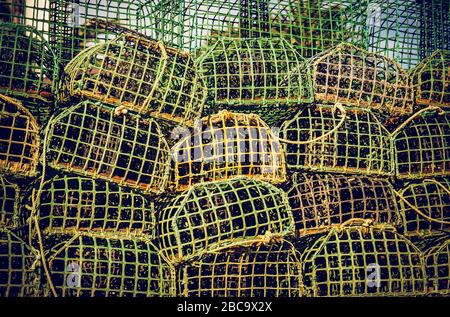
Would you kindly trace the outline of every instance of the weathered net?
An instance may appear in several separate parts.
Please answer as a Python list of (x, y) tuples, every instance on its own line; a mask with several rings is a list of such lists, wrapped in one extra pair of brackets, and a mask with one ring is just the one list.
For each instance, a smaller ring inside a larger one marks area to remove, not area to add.
[(449, 277), (450, 273), (450, 240), (447, 240), (442, 243), (431, 248), (424, 254), (425, 262), (428, 279), (428, 287), (430, 293), (439, 294), (450, 294), (450, 281)]
[(18, 226), (19, 222), (20, 213), (19, 206), (20, 194), (18, 185), (12, 182), (5, 178), (0, 176), (0, 227), (9, 228), (13, 228)]

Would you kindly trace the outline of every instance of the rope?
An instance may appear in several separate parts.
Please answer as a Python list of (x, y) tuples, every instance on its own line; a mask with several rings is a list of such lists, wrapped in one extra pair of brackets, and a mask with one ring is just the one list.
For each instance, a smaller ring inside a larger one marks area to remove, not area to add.
[(439, 113), (443, 113), (445, 111), (441, 108), (436, 106), (429, 106), (429, 107), (422, 109), (410, 117), (394, 130), (391, 134), (394, 135), (398, 133), (400, 131), (408, 124), (412, 121), (422, 113), (428, 111), (435, 111)]

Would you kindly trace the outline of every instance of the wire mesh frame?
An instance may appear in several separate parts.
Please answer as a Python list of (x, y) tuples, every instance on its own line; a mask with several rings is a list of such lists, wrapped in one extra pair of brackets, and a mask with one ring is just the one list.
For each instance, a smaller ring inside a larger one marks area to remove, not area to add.
[(426, 268), (428, 279), (428, 283), (429, 293), (434, 294), (450, 294), (450, 239), (438, 245), (433, 247), (426, 252), (424, 256)]
[(118, 106), (127, 107), (139, 113), (146, 114), (173, 122), (191, 124), (195, 118), (200, 117), (206, 95), (204, 84), (195, 67), (194, 61), (188, 53), (167, 47), (161, 42), (157, 42), (144, 36), (139, 36), (133, 32), (119, 36), (115, 39), (91, 47), (79, 53), (65, 68), (66, 77), (63, 81), (63, 100), (70, 96), (83, 96)]
[(377, 224), (389, 224), (395, 226), (399, 225), (400, 217), (395, 194), (392, 187), (388, 181), (380, 178), (372, 178), (356, 176), (349, 177), (344, 175), (322, 174), (307, 174), (293, 173), (292, 182), (287, 191), (287, 195), (294, 219), (298, 235), (302, 236), (314, 234), (329, 230), (333, 226), (339, 225), (354, 218), (370, 219)]
[(378, 120), (369, 110), (348, 107), (332, 106), (318, 104), (304, 109), (291, 120), (284, 123), (280, 130), (280, 141), (284, 143), (286, 154), (286, 163), (288, 168), (305, 170), (383, 176), (381, 175), (393, 176), (394, 172), (392, 159), (393, 155), (393, 150), (390, 143), (390, 134)]
[(21, 105), (19, 101), (0, 94), (0, 172), (3, 174), (9, 174), (15, 176), (33, 177), (37, 174), (40, 140), (39, 131), (39, 127), (35, 119), (27, 109)]
[[(199, 52), (219, 38), (224, 37), (245, 38), (266, 38), (285, 37), (302, 56), (309, 57), (325, 49), (347, 40), (360, 39), (363, 37), (354, 35), (355, 27), (352, 20), (344, 19), (344, 12), (354, 7), (358, 2), (351, 0), (341, 0), (330, 2), (326, 0), (314, 1), (270, 0), (233, 0), (221, 1), (217, 0), (187, 1), (182, 2), (170, 0), (164, 0), (155, 5), (154, 14), (154, 26), (156, 26), (156, 35), (167, 43), (183, 49)], [(357, 29), (362, 30), (362, 26)]]
[(92, 103), (87, 101), (66, 109), (51, 120), (46, 129), (46, 138), (44, 142), (46, 163), (51, 167), (56, 169), (113, 182), (128, 187), (141, 190), (146, 193), (160, 193), (164, 191), (169, 177), (170, 159), (169, 146), (164, 138), (156, 121), (152, 119), (143, 119), (139, 116), (134, 114), (119, 114), (113, 109), (99, 103)]
[(411, 114), (413, 105), (413, 96), (407, 73), (403, 70), (397, 62), (384, 56), (368, 52), (354, 45), (348, 43), (344, 43), (318, 54), (301, 65), (297, 72), (311, 72), (313, 92), (315, 101), (322, 102), (340, 102), (359, 107), (368, 108), (395, 115)]
[(231, 178), (242, 175), (274, 183), (282, 183), (286, 178), (285, 154), (281, 145), (268, 125), (255, 114), (239, 114), (223, 110), (216, 114), (203, 118), (201, 122), (195, 123), (193, 134), (186, 135), (172, 148), (173, 162), (173, 184), (177, 190), (182, 190), (200, 181), (211, 181)]
[(418, 182), (410, 183), (399, 192), (402, 198), (399, 201), (405, 235), (409, 236), (430, 234), (434, 231), (450, 231), (450, 179), (446, 178), (439, 179), (425, 179)]
[(235, 179), (215, 182), (199, 183), (194, 185), (171, 201), (158, 213), (157, 228), (158, 245), (161, 251), (170, 262), (179, 263), (200, 256), (205, 252), (210, 251), (250, 239), (263, 241), (273, 236), (285, 236), (293, 233), (294, 224), (290, 208), (284, 192), (267, 183), (243, 177)]
[(0, 176), (0, 227), (9, 228), (13, 228), (17, 227), (18, 223), (19, 213), (19, 186), (3, 177)]
[(421, 251), (408, 240), (387, 227), (360, 226), (353, 224), (333, 228), (326, 234), (317, 239), (302, 255), (304, 285), (311, 295), (317, 297), (364, 296), (418, 296), (426, 294), (426, 273)]
[(57, 176), (45, 182), (41, 190), (36, 192), (34, 200), (38, 202), (37, 209), (40, 229), (43, 234), (74, 234), (78, 232), (107, 233), (122, 235), (127, 237), (142, 236), (149, 238), (154, 238), (155, 230), (155, 212), (149, 201), (145, 197), (126, 188), (120, 187), (116, 184), (99, 180), (93, 180), (88, 178), (75, 176)]
[(301, 267), (296, 250), (289, 242), (283, 240), (265, 244), (243, 245), (214, 252), (208, 252), (200, 259), (179, 268), (177, 281), (178, 295), (186, 297), (298, 297), (303, 295), (303, 287), (301, 275)]
[(295, 104), (312, 101), (312, 91), (309, 73), (292, 73), (304, 60), (284, 38), (262, 38), (250, 39), (228, 38), (220, 38), (201, 55), (196, 62), (208, 89), (208, 102), (215, 104), (227, 104), (231, 106), (246, 105)]
[(55, 245), (52, 249), (48, 250), (47, 260), (52, 283), (59, 297), (146, 297), (173, 296), (175, 291), (173, 269), (162, 258), (153, 244), (147, 240), (132, 239), (102, 236), (76, 234), (65, 241)]
[(414, 90), (416, 103), (422, 105), (431, 105), (445, 107), (450, 107), (450, 51), (438, 50), (431, 55), (420, 62), (416, 67), (411, 70), (410, 76), (411, 84)]
[(412, 117), (394, 132), (392, 137), (395, 150), (394, 161), (396, 177), (404, 179), (411, 179), (446, 176), (450, 174), (450, 113), (442, 110), (430, 107), (424, 109)]
[(0, 228), (0, 297), (26, 297), (38, 295), (38, 289), (39, 277), (37, 268), (37, 264), (39, 260), (38, 254), (33, 248), (29, 246), (15, 234), (1, 226)]

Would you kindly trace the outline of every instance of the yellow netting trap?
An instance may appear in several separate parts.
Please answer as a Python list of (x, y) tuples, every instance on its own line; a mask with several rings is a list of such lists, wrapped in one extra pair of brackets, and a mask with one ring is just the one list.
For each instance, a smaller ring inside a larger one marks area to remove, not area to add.
[(450, 281), (449, 277), (450, 273), (450, 240), (447, 240), (442, 243), (431, 248), (424, 254), (425, 262), (428, 278), (428, 284), (429, 292), (435, 294), (450, 294)]
[(95, 178), (99, 178), (143, 191), (147, 193), (159, 193), (164, 191), (169, 176), (170, 160), (169, 148), (156, 121), (152, 119), (144, 119), (137, 115), (120, 111), (98, 103), (92, 103), (86, 101), (64, 110), (59, 114), (51, 119), (47, 127), (44, 147), (45, 153), (45, 161), (50, 167), (61, 170)]
[(422, 105), (434, 105), (444, 107), (450, 107), (450, 51), (438, 50), (431, 55), (420, 62), (410, 73), (411, 83), (414, 90), (416, 103)]
[(20, 212), (19, 205), (20, 195), (19, 186), (16, 184), (1, 176), (0, 177), (0, 227), (9, 228), (13, 228), (19, 225), (20, 216)]
[(15, 176), (27, 176), (34, 177), (37, 173), (40, 141), (39, 132), (39, 128), (36, 120), (28, 110), (18, 101), (0, 94), (0, 172), (3, 174), (9, 174)]
[(301, 236), (327, 231), (332, 227), (343, 223), (354, 218), (369, 219), (378, 224), (383, 223), (395, 226), (399, 225), (400, 217), (395, 193), (391, 184), (385, 179), (352, 176), (325, 174), (306, 174), (294, 173), (291, 182), (287, 187), (287, 195), (294, 219), (297, 233)]
[(66, 67), (62, 87), (63, 99), (72, 96), (87, 97), (117, 106), (129, 108), (139, 113), (146, 114), (173, 122), (191, 124), (195, 118), (200, 117), (206, 95), (203, 81), (196, 70), (193, 60), (189, 54), (166, 46), (161, 42), (156, 41), (135, 32), (130, 31), (106, 42), (95, 45), (80, 52)]
[(386, 129), (370, 111), (365, 109), (353, 108), (339, 104), (333, 106), (319, 104), (306, 108), (299, 113), (291, 120), (284, 123), (280, 131), (280, 140), (284, 145), (286, 152), (286, 163), (289, 168), (317, 171), (372, 175), (393, 175), (392, 156), (392, 148), (390, 142), (390, 134)]
[(224, 110), (216, 114), (204, 118), (195, 125), (193, 133), (186, 133), (172, 149), (173, 163), (173, 173), (172, 182), (177, 190), (183, 189), (200, 181), (207, 181), (227, 179), (237, 176), (243, 175), (273, 183), (282, 183), (286, 178), (285, 153), (276, 136), (267, 124), (254, 114), (247, 114), (232, 113)]
[(197, 184), (187, 190), (166, 203), (157, 214), (157, 238), (160, 250), (170, 262), (177, 263), (199, 256), (206, 252), (238, 243), (239, 241), (250, 240), (264, 241), (273, 237), (285, 236), (293, 233), (294, 225), (291, 211), (284, 192), (270, 184), (249, 178), (241, 177), (235, 179)]
[(291, 243), (283, 240), (266, 243), (245, 244), (204, 254), (202, 258), (179, 268), (177, 289), (180, 296), (201, 297), (297, 297), (303, 295), (303, 287), (301, 277), (301, 267), (296, 250)]
[(365, 220), (353, 220), (352, 222), (333, 228), (327, 233), (314, 240), (308, 248), (302, 253), (302, 261), (305, 287), (311, 296), (329, 297), (352, 296), (405, 296), (424, 295), (426, 291), (426, 273), (421, 251), (408, 240), (386, 226), (378, 226), (364, 225)]

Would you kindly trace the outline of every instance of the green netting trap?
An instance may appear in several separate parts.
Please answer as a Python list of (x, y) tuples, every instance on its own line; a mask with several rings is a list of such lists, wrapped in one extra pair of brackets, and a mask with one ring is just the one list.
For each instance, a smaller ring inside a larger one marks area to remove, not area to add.
[(114, 183), (77, 176), (57, 176), (45, 182), (42, 188), (35, 191), (33, 199), (36, 203), (37, 215), (41, 232), (45, 234), (51, 233), (74, 234), (78, 232), (113, 233), (128, 236), (144, 236), (151, 239), (154, 235), (155, 227), (155, 212), (149, 200), (143, 196), (129, 189), (121, 187)]
[(45, 161), (50, 167), (91, 177), (98, 178), (141, 190), (147, 193), (159, 193), (165, 190), (169, 176), (170, 160), (169, 148), (156, 121), (152, 119), (144, 119), (137, 115), (114, 109), (99, 103), (92, 103), (87, 101), (66, 109), (51, 119), (47, 128), (44, 147), (45, 151)]
[(37, 267), (39, 261), (38, 254), (34, 249), (29, 246), (15, 234), (0, 226), (0, 297), (16, 297), (33, 296), (37, 295), (39, 282), (39, 277)]
[(403, 219), (404, 231), (406, 235), (424, 235), (429, 234), (434, 231), (449, 231), (450, 227), (450, 179), (445, 178), (439, 179), (426, 179), (419, 182), (414, 182), (407, 185), (398, 192), (400, 206)]
[(433, 247), (426, 252), (424, 257), (428, 279), (428, 287), (430, 293), (445, 294), (450, 294), (450, 278), (449, 280), (450, 273), (450, 240), (446, 240), (441, 244)]
[(303, 288), (301, 274), (301, 267), (296, 250), (291, 243), (281, 240), (266, 244), (258, 243), (250, 245), (246, 244), (230, 248), (207, 253), (200, 259), (179, 268), (177, 289), (180, 296), (199, 297), (297, 297), (303, 295)]
[(0, 173), (5, 174), (9, 174), (15, 176), (35, 176), (37, 172), (40, 140), (39, 133), (39, 128), (36, 120), (30, 112), (18, 101), (0, 94)]
[(407, 73), (399, 66), (397, 62), (381, 55), (370, 53), (356, 46), (349, 44), (340, 44), (311, 58), (298, 69), (301, 74), (311, 72), (314, 98), (318, 102), (340, 102), (359, 107), (373, 109), (395, 115), (411, 114), (413, 102), (412, 90), (409, 84)]
[(173, 171), (172, 182), (176, 190), (181, 190), (200, 181), (207, 181), (227, 179), (242, 175), (274, 183), (282, 183), (286, 178), (285, 153), (275, 134), (266, 123), (253, 113), (249, 115), (229, 112), (224, 110), (216, 114), (203, 118), (201, 122), (195, 124), (193, 133), (182, 133), (180, 141), (172, 147), (173, 165)]
[(306, 174), (294, 173), (287, 190), (287, 195), (296, 226), (297, 233), (301, 236), (327, 231), (333, 226), (341, 224), (353, 218), (370, 219), (379, 224), (384, 223), (395, 226), (399, 224), (400, 217), (397, 205), (397, 198), (390, 183), (384, 179), (328, 174)]
[(390, 145), (390, 137), (389, 133), (371, 112), (364, 109), (352, 108), (338, 104), (332, 106), (319, 104), (304, 109), (291, 120), (286, 122), (280, 129), (280, 141), (285, 143), (286, 155), (286, 163), (289, 168), (316, 171), (374, 175), (393, 175), (392, 156), (392, 149)]
[(434, 105), (444, 107), (450, 107), (450, 51), (438, 50), (431, 55), (420, 62), (416, 67), (412, 69), (410, 74), (412, 86), (414, 90), (416, 103), (423, 105)]
[[(307, 0), (303, 1), (289, 0), (195, 0), (185, 1), (163, 0), (154, 6), (154, 22), (150, 28), (156, 27), (156, 36), (180, 48), (200, 52), (219, 38), (228, 37), (245, 39), (254, 38), (285, 38), (303, 57), (309, 57), (320, 51), (347, 40), (352, 41), (362, 39), (362, 35), (356, 36), (354, 22), (345, 18), (346, 12), (356, 6), (359, 1), (349, 0), (339, 0), (335, 1), (325, 0)], [(357, 28), (362, 31), (362, 27)]]
[(62, 89), (65, 95), (87, 97), (114, 105), (129, 108), (139, 113), (146, 114), (173, 122), (191, 124), (195, 118), (200, 117), (206, 95), (204, 84), (196, 69), (194, 62), (189, 54), (166, 46), (161, 42), (156, 41), (134, 32), (128, 32), (112, 40), (98, 44), (81, 52), (66, 66)]
[(0, 227), (11, 228), (16, 227), (20, 216), (19, 213), (19, 189), (18, 185), (12, 182), (5, 178), (0, 176)]
[[(408, 240), (387, 227), (383, 226), (370, 226), (359, 225), (359, 220), (355, 222), (333, 228), (327, 233), (318, 238), (302, 253), (304, 284), (311, 296), (329, 297), (350, 296), (405, 296), (424, 295), (426, 291), (426, 273), (421, 251)], [(360, 223), (366, 223), (362, 219)]]
[(53, 109), (53, 105), (55, 89), (58, 81), (59, 71), (55, 56), (49, 45), (44, 39), (42, 34), (35, 29), (31, 27), (19, 24), (7, 23), (0, 22), (0, 93), (15, 97), (21, 99), (26, 107), (40, 120), (44, 123), (49, 117)]
[(167, 203), (157, 215), (157, 234), (159, 247), (168, 260), (174, 263), (185, 261), (202, 254), (207, 251), (213, 251), (221, 247), (234, 244), (247, 239), (263, 241), (273, 236), (284, 236), (293, 233), (294, 225), (291, 211), (284, 192), (268, 183), (243, 177), (229, 180), (196, 184)]
[[(48, 287), (57, 297), (143, 297), (170, 296), (174, 294), (173, 275), (172, 268), (165, 262), (151, 242), (140, 240), (89, 235), (75, 235), (63, 239), (48, 250), (46, 258), (51, 282)], [(57, 237), (51, 237), (56, 241)]]
[(435, 107), (430, 107), (421, 110), (404, 122), (393, 134), (393, 140), (395, 149), (395, 153), (394, 157), (395, 163), (396, 176), (400, 178), (420, 178), (446, 176), (450, 174), (450, 113)]

